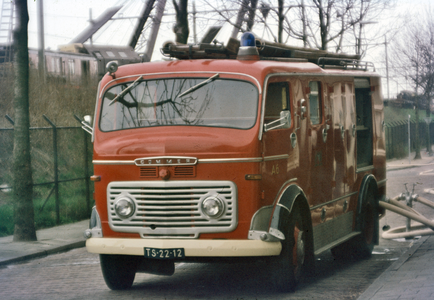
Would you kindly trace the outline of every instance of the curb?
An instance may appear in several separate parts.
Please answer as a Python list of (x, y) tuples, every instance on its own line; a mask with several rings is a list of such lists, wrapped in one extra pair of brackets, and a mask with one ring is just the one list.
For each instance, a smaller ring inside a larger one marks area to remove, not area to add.
[(418, 242), (413, 244), (407, 251), (402, 254), (400, 258), (396, 261), (379, 276), (356, 300), (367, 300), (372, 299), (379, 290), (383, 287), (385, 282), (392, 276), (392, 272), (398, 270), (406, 261), (412, 257), (414, 253), (418, 250), (420, 246), (424, 244), (429, 237), (430, 236), (423, 236)]
[(68, 251), (73, 249), (80, 248), (84, 247), (86, 242), (85, 240), (79, 240), (81, 241), (72, 242), (66, 245), (55, 247), (51, 249), (46, 250), (42, 250), (29, 254), (13, 258), (7, 259), (0, 261), (0, 267), (3, 266), (10, 264), (22, 262), (24, 261), (42, 257), (50, 255)]
[(418, 163), (402, 164), (394, 164), (392, 163), (397, 161), (390, 161), (392, 164), (388, 164), (386, 161), (386, 169), (389, 171), (399, 170), (417, 167), (426, 166), (430, 166), (434, 165), (434, 164), (431, 159), (429, 162), (425, 163)]

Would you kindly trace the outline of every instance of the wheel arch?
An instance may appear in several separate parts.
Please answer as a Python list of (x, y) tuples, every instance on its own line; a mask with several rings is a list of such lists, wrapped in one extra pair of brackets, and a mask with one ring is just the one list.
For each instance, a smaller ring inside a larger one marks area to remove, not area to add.
[(306, 196), (302, 189), (298, 185), (292, 184), (286, 188), (277, 200), (271, 218), (269, 232), (276, 237), (282, 240), (285, 239), (283, 232), (287, 223), (286, 222), (289, 218), (296, 202), (301, 211), (303, 219), (307, 225), (309, 229), (309, 236), (312, 236), (312, 239), (308, 239), (313, 243), (312, 225), (310, 212), (309, 207)]
[[(290, 185), (281, 195), (276, 202), (270, 225), (270, 235), (277, 231), (282, 235), (281, 241), (282, 245), (282, 252), (279, 257), (289, 255), (293, 260), (292, 256), (295, 255), (295, 249), (296, 245), (291, 243), (295, 243), (296, 238), (284, 235), (283, 233), (288, 234), (288, 229), (295, 225), (290, 218), (298, 218), (295, 214), (296, 210), (301, 215), (302, 229), (305, 237), (304, 252), (304, 265), (301, 276), (303, 277), (312, 275), (315, 271), (314, 246), (313, 235), (313, 229), (309, 205), (308, 206), (307, 198), (302, 189), (296, 185)], [(291, 240), (289, 251), (284, 252), (284, 246)], [(295, 279), (294, 284), (301, 278)], [(294, 232), (293, 230), (289, 232)]]

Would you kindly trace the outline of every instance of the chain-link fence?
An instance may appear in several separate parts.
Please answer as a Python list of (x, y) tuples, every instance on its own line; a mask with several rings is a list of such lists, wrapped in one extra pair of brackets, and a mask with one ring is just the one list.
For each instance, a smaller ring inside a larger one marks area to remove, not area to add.
[[(35, 220), (37, 228), (45, 227), (72, 222), (90, 217), (91, 203), (92, 186), (89, 178), (92, 171), (92, 145), (90, 135), (78, 127), (57, 126), (47, 117), (43, 115), (48, 127), (31, 127), (30, 133), (33, 185), (33, 199), (35, 210)], [(12, 223), (12, 176), (13, 138), (14, 134), (13, 121), (10, 117), (6, 116), (11, 124), (11, 128), (0, 128), (0, 219), (9, 219)], [(7, 220), (0, 223), (0, 232), (5, 231), (10, 232), (10, 227)]]
[[(386, 147), (387, 159), (398, 158), (402, 158), (408, 156), (409, 149), (409, 137), (410, 139), (410, 151), (413, 152), (416, 146), (416, 121), (411, 120), (409, 127), (409, 122), (404, 120), (400, 121), (386, 123), (385, 133), (386, 141)], [(428, 135), (431, 144), (434, 139), (434, 123), (427, 123), (423, 121), (419, 123), (419, 143), (421, 151), (425, 151), (428, 147), (427, 139)]]

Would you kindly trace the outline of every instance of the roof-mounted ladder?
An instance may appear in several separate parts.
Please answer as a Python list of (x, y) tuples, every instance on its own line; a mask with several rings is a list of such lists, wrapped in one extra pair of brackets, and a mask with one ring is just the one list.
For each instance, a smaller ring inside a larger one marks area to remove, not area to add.
[[(316, 64), (323, 68), (334, 68), (352, 70), (375, 70), (373, 63), (360, 61), (360, 55), (352, 55), (341, 53), (336, 53), (328, 52), (323, 50), (295, 47), (277, 43), (268, 42), (260, 39), (256, 39), (256, 46), (261, 60), (293, 61), (294, 62), (311, 62)], [(226, 46), (215, 41), (211, 43), (204, 43), (193, 45), (176, 44), (171, 42), (165, 43), (161, 49), (162, 54), (168, 57), (180, 59), (236, 59), (240, 45), (240, 41), (231, 38)]]

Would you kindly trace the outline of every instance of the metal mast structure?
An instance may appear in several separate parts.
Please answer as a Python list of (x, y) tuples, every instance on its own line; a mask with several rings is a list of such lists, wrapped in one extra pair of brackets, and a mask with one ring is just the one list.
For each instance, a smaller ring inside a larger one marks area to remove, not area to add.
[(14, 21), (15, 23), (14, 17), (15, 7), (12, 1), (8, 0), (3, 0), (2, 3), (0, 19), (0, 63), (7, 62), (11, 62), (13, 59), (13, 35)]

